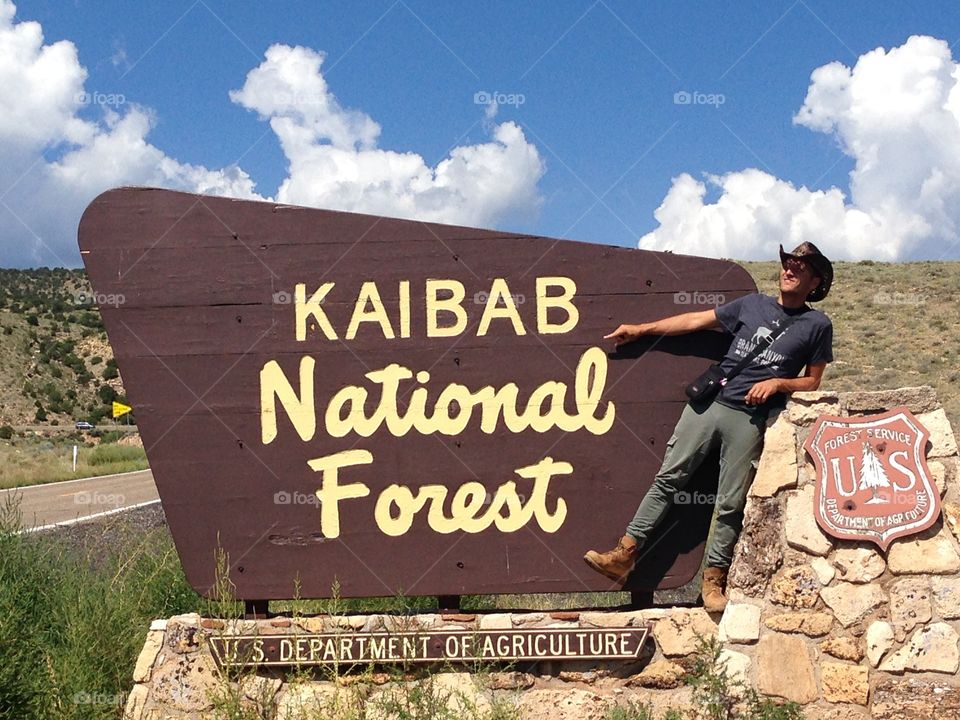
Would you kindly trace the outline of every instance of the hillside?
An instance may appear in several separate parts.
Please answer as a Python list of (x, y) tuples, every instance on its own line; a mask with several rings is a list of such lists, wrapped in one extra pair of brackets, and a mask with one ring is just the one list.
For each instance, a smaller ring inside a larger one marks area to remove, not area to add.
[[(867, 262), (837, 263), (834, 289), (819, 307), (832, 317), (835, 329), (835, 362), (828, 367), (823, 388), (839, 390), (889, 388), (927, 383), (935, 387), (953, 424), (960, 427), (960, 304), (960, 263), (936, 262), (892, 264)], [(96, 423), (109, 415), (112, 399), (124, 399), (122, 384), (97, 311), (89, 301), (91, 291), (83, 270), (41, 269), (24, 271), (0, 270), (0, 425), (63, 427), (82, 419)], [(743, 263), (763, 292), (775, 294), (778, 263)]]
[(0, 426), (9, 425), (15, 428), (27, 425), (72, 427), (76, 420), (86, 420), (94, 424), (110, 415), (113, 399), (124, 400), (121, 380), (96, 307), (91, 303), (91, 289), (82, 270), (52, 269), (42, 268), (34, 270), (0, 270)]

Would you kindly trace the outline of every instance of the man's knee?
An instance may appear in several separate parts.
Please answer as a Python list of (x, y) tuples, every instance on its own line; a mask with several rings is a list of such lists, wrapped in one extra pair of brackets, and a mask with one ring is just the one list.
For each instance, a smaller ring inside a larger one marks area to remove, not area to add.
[(654, 480), (653, 486), (665, 494), (672, 494), (684, 489), (688, 483), (690, 478), (690, 474), (683, 470), (677, 469), (659, 473)]
[(716, 514), (718, 518), (733, 518), (738, 515), (742, 520), (746, 502), (746, 492), (740, 493), (718, 496), (715, 503), (716, 509)]

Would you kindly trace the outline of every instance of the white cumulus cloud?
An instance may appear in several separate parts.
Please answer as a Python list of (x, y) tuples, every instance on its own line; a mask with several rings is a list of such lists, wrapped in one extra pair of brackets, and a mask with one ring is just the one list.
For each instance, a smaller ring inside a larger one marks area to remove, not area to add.
[(76, 241), (76, 227), (84, 207), (97, 193), (116, 185), (142, 184), (241, 197), (256, 197), (252, 180), (239, 168), (212, 170), (179, 162), (145, 140), (154, 123), (151, 112), (135, 104), (122, 103), (118, 109), (105, 108), (99, 120), (84, 119), (80, 113), (91, 96), (84, 90), (88, 72), (80, 63), (74, 43), (64, 40), (46, 45), (40, 23), (16, 20), (16, 6), (7, 0), (0, 0), (0, 265), (77, 265), (79, 257)]
[[(879, 48), (861, 56), (852, 69), (836, 61), (813, 71), (805, 101), (793, 119), (797, 125), (833, 136), (843, 152), (854, 160), (849, 198), (838, 188), (812, 191), (753, 168), (697, 179), (686, 173), (677, 176), (654, 215), (660, 226), (640, 239), (640, 248), (737, 258), (771, 258), (780, 242), (787, 246), (810, 240), (834, 258), (867, 259), (960, 258), (960, 69), (945, 41), (917, 35), (890, 51)], [(709, 186), (720, 192), (715, 202), (703, 202)]]
[(321, 71), (325, 55), (308, 48), (274, 45), (267, 50), (265, 62), (250, 72), (242, 89), (230, 93), (231, 100), (269, 120), (289, 164), (288, 176), (278, 189), (277, 198), (281, 202), (442, 222), (486, 226), (507, 218), (529, 217), (539, 207), (538, 183), (544, 172), (544, 164), (538, 152), (515, 123), (507, 122), (494, 126), (490, 143), (456, 147), (433, 168), (420, 155), (377, 148), (380, 125), (363, 112), (343, 108), (329, 89)]
[[(77, 265), (76, 227), (85, 205), (102, 190), (121, 185), (147, 185), (241, 198), (262, 199), (251, 176), (238, 166), (214, 169), (181, 161), (147, 141), (156, 119), (154, 111), (125, 98), (97, 105), (98, 114), (89, 113), (85, 104), (97, 96), (85, 87), (88, 75), (69, 39), (46, 44), (40, 23), (18, 19), (13, 2), (0, 0), (0, 266)], [(275, 45), (268, 50), (265, 61), (250, 72), (242, 89), (229, 94), (233, 100), (269, 121), (289, 162), (289, 175), (274, 194), (277, 201), (471, 225), (493, 225), (509, 217), (529, 217), (539, 206), (538, 182), (545, 169), (538, 153), (513, 122), (492, 127), (490, 142), (454, 148), (446, 158), (432, 168), (418, 155), (377, 148), (380, 126), (365, 113), (340, 107), (320, 70), (324, 54), (308, 49)]]

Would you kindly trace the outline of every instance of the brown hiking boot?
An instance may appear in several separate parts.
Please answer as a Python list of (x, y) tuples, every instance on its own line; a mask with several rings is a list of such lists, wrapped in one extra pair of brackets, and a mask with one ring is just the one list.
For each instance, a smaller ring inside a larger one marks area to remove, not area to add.
[(638, 550), (636, 540), (628, 535), (623, 535), (616, 548), (605, 553), (601, 553), (591, 550), (586, 553), (584, 557), (585, 562), (594, 570), (615, 581), (622, 586), (630, 573), (633, 569)]
[(707, 612), (722, 612), (726, 606), (727, 602), (725, 592), (727, 577), (727, 570), (723, 568), (711, 567), (706, 567), (703, 573), (701, 594), (704, 608)]

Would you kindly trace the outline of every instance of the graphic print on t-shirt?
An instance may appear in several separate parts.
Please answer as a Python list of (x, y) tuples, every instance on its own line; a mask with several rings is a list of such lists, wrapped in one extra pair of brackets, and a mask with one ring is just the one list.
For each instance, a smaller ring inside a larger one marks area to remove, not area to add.
[[(736, 337), (732, 350), (738, 360), (752, 352), (758, 343), (768, 344), (774, 331), (780, 324), (780, 320), (775, 320), (771, 323), (775, 329), (769, 328), (764, 325), (760, 325), (750, 340), (740, 337)], [(773, 370), (778, 370), (785, 356), (768, 347), (753, 360), (751, 364), (766, 366)], [(778, 337), (783, 336), (790, 330), (788, 326)]]
[[(735, 408), (766, 412), (771, 408), (784, 405), (785, 395), (778, 392), (761, 406), (749, 406), (743, 398), (754, 384), (774, 377), (787, 378), (797, 377), (805, 365), (832, 361), (832, 326), (828, 317), (821, 312), (805, 306), (798, 309), (784, 308), (775, 298), (757, 293), (746, 295), (716, 308), (716, 315), (725, 331), (733, 336), (731, 344), (721, 366), (722, 372), (729, 372), (759, 344), (762, 351), (757, 358), (724, 385), (716, 400)], [(776, 338), (768, 348), (769, 339), (789, 318), (796, 318)]]

